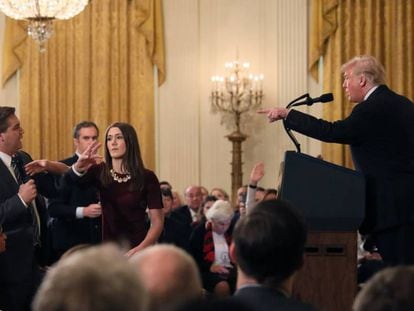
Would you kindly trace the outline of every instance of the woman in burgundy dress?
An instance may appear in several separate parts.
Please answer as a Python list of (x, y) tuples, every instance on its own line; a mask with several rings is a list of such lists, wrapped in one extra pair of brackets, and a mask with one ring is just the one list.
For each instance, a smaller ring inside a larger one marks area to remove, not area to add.
[[(105, 162), (97, 164), (95, 163), (97, 145), (92, 145), (80, 156), (78, 160), (65, 176), (65, 180), (77, 180), (87, 169), (87, 172), (81, 182), (93, 182), (100, 191), (100, 202), (102, 206), (103, 224), (103, 241), (127, 241), (131, 249), (127, 252), (128, 257), (141, 249), (156, 243), (162, 231), (164, 220), (159, 182), (154, 172), (145, 168), (142, 159), (136, 131), (130, 124), (120, 122), (111, 124), (106, 130), (105, 139)], [(146, 212), (147, 208), (150, 221), (149, 229), (146, 219)]]

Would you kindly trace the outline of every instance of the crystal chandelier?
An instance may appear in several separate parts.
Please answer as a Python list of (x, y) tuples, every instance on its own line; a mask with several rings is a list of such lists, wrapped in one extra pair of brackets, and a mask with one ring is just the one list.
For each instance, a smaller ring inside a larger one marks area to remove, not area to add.
[(0, 10), (6, 15), (11, 18), (19, 20), (28, 20), (27, 34), (31, 37), (38, 43), (41, 52), (45, 51), (44, 44), (50, 38), (53, 33), (53, 19), (69, 19), (75, 16), (84, 10), (89, 1), (90, 0), (0, 0)]

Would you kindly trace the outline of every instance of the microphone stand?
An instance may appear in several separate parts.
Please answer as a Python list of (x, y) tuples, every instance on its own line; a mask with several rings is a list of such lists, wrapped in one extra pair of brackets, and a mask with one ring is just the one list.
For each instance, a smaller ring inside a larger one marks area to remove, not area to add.
[[(294, 144), (297, 150), (297, 153), (301, 153), (300, 143), (298, 142), (296, 138), (293, 134), (291, 130), (287, 127), (286, 122), (287, 121), (283, 120), (283, 125), (285, 130), (287, 134)], [(302, 99), (306, 98), (306, 101), (312, 100), (308, 93), (305, 94), (295, 99), (289, 103), (286, 107), (288, 109), (292, 107), (296, 106), (295, 103)]]

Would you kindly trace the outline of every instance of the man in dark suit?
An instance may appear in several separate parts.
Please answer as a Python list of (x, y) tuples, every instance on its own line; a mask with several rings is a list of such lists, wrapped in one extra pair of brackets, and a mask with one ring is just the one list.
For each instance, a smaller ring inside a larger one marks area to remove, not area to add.
[(199, 221), (200, 214), (199, 213), (202, 202), (202, 197), (201, 186), (192, 185), (187, 187), (184, 193), (187, 205), (181, 207), (173, 212), (172, 216), (180, 220), (186, 224), (191, 226), (195, 226)]
[(305, 223), (301, 215), (286, 202), (278, 200), (261, 201), (245, 216), (239, 219), (233, 232), (233, 241), (230, 247), (230, 256), (237, 265), (237, 290), (233, 298), (243, 302), (253, 310), (260, 311), (275, 311), (279, 310), (290, 311), (316, 311), (312, 306), (300, 302), (290, 297), (292, 292), (294, 274), (302, 267), (307, 232)]
[(355, 168), (365, 174), (367, 191), (366, 196), (366, 213), (364, 221), (360, 228), (361, 234), (371, 234), (375, 240), (378, 250), (387, 265), (408, 264), (414, 264), (414, 153), (414, 104), (406, 98), (391, 91), (385, 84), (385, 74), (383, 66), (374, 57), (365, 55), (354, 58), (342, 66), (344, 77), (343, 87), (350, 101), (357, 103), (348, 117), (342, 120), (334, 122), (328, 122), (294, 110), (288, 110), (283, 108), (265, 109), (258, 112), (267, 114), (270, 122), (285, 119), (287, 127), (298, 132), (323, 141), (350, 145)]
[[(94, 186), (86, 184), (76, 184), (65, 191), (57, 198), (48, 200), (48, 209), (49, 213), (52, 218), (50, 226), (52, 237), (52, 242), (55, 259), (59, 259), (63, 253), (75, 245), (84, 244), (96, 244), (100, 242), (102, 238), (101, 227), (101, 208), (98, 197), (97, 190)], [(76, 162), (80, 154), (82, 154), (89, 145), (98, 139), (99, 131), (95, 123), (88, 121), (79, 122), (74, 128), (73, 133), (74, 144), (76, 149), (75, 154), (68, 158), (60, 161), (70, 166)]]
[(54, 184), (54, 177), (48, 174), (37, 174), (32, 179), (25, 175), (24, 165), (31, 161), (30, 155), (20, 150), (22, 146), (21, 140), (24, 132), (16, 115), (14, 107), (0, 107), (0, 223), (7, 237), (7, 243), (6, 250), (0, 254), (0, 310), (29, 310), (32, 296), (40, 282), (41, 274), (39, 267), (42, 242), (46, 241), (46, 231), (47, 212), (42, 199), (38, 193), (48, 196), (57, 196)]

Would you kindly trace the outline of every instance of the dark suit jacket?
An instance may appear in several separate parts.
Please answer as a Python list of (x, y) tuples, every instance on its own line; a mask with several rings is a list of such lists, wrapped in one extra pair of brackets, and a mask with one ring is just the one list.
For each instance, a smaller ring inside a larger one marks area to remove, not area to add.
[[(48, 200), (48, 210), (52, 219), (50, 224), (51, 226), (52, 241), (53, 249), (61, 253), (78, 244), (97, 244), (102, 240), (101, 217), (95, 218), (76, 218), (76, 209), (79, 207), (85, 207), (92, 203), (96, 203), (99, 201), (97, 191), (98, 191), (92, 184), (73, 184), (72, 186), (64, 190), (58, 198)], [(75, 153), (73, 156), (60, 161), (70, 166), (77, 161), (78, 157)]]
[(303, 113), (293, 110), (287, 115), (286, 124), (289, 128), (311, 137), (324, 141), (350, 145), (353, 159), (356, 169), (361, 171), (366, 177), (367, 187), (366, 218), (360, 230), (362, 234), (393, 227), (407, 223), (414, 223), (414, 209), (412, 205), (414, 201), (414, 104), (406, 98), (395, 93), (386, 86), (382, 84), (371, 94), (367, 100), (356, 105), (349, 116), (343, 120), (335, 122), (330, 122), (318, 119)]
[[(6, 245), (6, 251), (0, 254), (0, 309), (2, 303), (8, 305), (9, 301), (2, 301), (1, 291), (5, 292), (12, 285), (19, 287), (19, 283), (27, 288), (36, 281), (39, 275), (38, 264), (43, 262), (46, 259), (39, 256), (43, 254), (42, 249), (36, 249), (33, 245), (33, 226), (30, 215), (30, 211), (25, 206), (17, 195), (19, 186), (4, 163), (0, 159), (0, 222), (7, 236)], [(38, 193), (47, 196), (56, 196), (57, 194), (54, 183), (54, 178), (49, 174), (37, 174), (35, 178)], [(39, 194), (36, 199), (36, 205), (41, 223), (41, 235), (42, 245), (44, 245), (46, 240), (45, 234), (47, 233), (46, 226), (48, 214), (42, 197)], [(21, 300), (23, 305), (29, 303), (28, 299), (30, 294), (21, 287), (21, 291), (13, 294), (21, 296), (16, 301)], [(32, 160), (28, 154), (20, 151), (18, 153), (24, 165)]]
[(288, 298), (283, 294), (277, 290), (266, 287), (260, 286), (254, 287), (245, 287), (240, 289), (235, 292), (233, 299), (237, 300), (242, 302), (256, 311), (276, 311), (280, 310), (287, 311), (316, 311), (317, 309), (310, 305), (302, 303), (292, 298)]

